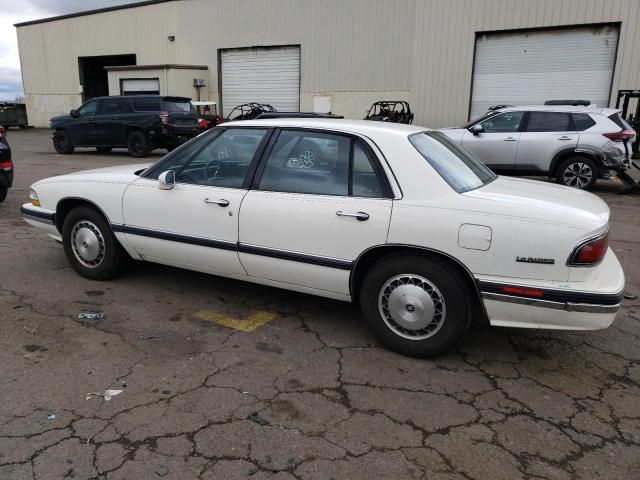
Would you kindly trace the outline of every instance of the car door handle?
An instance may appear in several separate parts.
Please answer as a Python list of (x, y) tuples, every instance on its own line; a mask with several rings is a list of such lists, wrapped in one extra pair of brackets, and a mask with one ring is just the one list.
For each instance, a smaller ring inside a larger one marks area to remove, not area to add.
[(351, 217), (355, 218), (360, 221), (365, 221), (369, 219), (369, 214), (365, 212), (349, 213), (338, 210), (336, 213), (337, 216)]
[(222, 207), (226, 207), (229, 206), (230, 202), (228, 200), (224, 199), (213, 200), (205, 197), (204, 202), (208, 204), (216, 204)]
[(504, 141), (509, 142), (513, 142), (517, 141), (517, 139), (513, 137), (507, 137), (509, 138), (505, 138)]
[(571, 138), (567, 136), (561, 136), (563, 137), (559, 137), (558, 140), (563, 141), (567, 141), (571, 140)]

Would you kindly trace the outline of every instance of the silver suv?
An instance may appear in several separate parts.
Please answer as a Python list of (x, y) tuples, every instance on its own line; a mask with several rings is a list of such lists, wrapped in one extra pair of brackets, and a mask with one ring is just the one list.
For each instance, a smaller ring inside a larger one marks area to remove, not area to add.
[(598, 178), (611, 178), (630, 167), (630, 154), (635, 132), (622, 118), (617, 109), (576, 106), (550, 106), (526, 106), (498, 108), (460, 128), (446, 129), (441, 130), (455, 142), (471, 152), (494, 171), (505, 174), (534, 176), (543, 175), (555, 178), (558, 183), (582, 189), (590, 189)]

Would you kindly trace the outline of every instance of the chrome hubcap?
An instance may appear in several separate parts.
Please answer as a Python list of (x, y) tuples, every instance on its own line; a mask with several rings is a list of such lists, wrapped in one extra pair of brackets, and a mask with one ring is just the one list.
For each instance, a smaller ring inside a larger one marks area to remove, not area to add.
[(590, 166), (582, 162), (578, 162), (570, 165), (565, 169), (563, 177), (564, 183), (565, 185), (578, 188), (583, 188), (591, 182), (593, 176), (593, 172)]
[(420, 340), (428, 338), (436, 334), (443, 325), (446, 315), (446, 307), (444, 298), (436, 286), (428, 280), (420, 276), (408, 274), (404, 274), (393, 277), (382, 286), (379, 296), (379, 310), (386, 324), (393, 332), (402, 337), (413, 340)]
[(104, 259), (105, 253), (105, 243), (102, 234), (96, 225), (89, 221), (85, 220), (81, 220), (74, 225), (71, 234), (71, 243), (74, 255), (81, 264), (89, 268), (94, 268), (100, 265)]
[(316, 156), (313, 151), (305, 150), (299, 154), (296, 158), (290, 158), (287, 163), (287, 167), (292, 168), (299, 168), (308, 169), (312, 168), (315, 164), (316, 160)]

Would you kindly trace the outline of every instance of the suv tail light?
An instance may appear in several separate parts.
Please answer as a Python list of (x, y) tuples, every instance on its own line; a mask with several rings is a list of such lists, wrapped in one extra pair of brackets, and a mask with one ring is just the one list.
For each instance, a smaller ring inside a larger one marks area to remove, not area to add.
[(0, 138), (4, 137), (6, 135), (6, 131), (4, 127), (2, 126), (0, 126)]
[(624, 129), (619, 132), (607, 133), (602, 134), (611, 140), (616, 141), (631, 140), (636, 134), (635, 130), (630, 129)]
[(588, 240), (578, 245), (571, 254), (567, 263), (570, 266), (594, 266), (600, 263), (603, 259), (608, 249), (608, 230), (607, 232), (594, 238)]
[(167, 112), (161, 112), (160, 115), (161, 123), (164, 125), (169, 125), (169, 113)]
[(13, 164), (11, 160), (7, 161), (0, 162), (0, 169), (6, 172), (12, 171), (13, 169)]

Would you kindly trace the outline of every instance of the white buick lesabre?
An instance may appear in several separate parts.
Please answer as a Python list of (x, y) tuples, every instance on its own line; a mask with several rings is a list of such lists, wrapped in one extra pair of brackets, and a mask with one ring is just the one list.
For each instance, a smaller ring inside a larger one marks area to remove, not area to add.
[(612, 324), (623, 297), (624, 275), (616, 256), (608, 247), (609, 207), (595, 195), (566, 187), (526, 180), (498, 177), (441, 133), (414, 126), (329, 119), (275, 119), (228, 123), (197, 137), (152, 165), (128, 165), (70, 174), (41, 180), (32, 185), (31, 203), (21, 206), (24, 219), (62, 243), (69, 262), (84, 277), (103, 280), (119, 272), (130, 257), (347, 301), (359, 301), (365, 319), (384, 346), (411, 356), (435, 356), (456, 346), (473, 319), (495, 326), (583, 330), (604, 328)]

